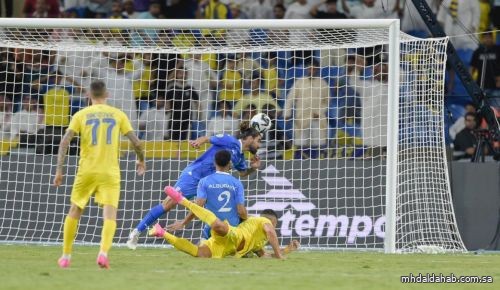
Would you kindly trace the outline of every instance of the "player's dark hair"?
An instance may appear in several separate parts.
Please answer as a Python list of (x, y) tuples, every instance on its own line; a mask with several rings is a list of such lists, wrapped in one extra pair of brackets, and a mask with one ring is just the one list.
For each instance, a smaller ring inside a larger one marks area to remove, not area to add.
[(278, 215), (277, 214), (274, 210), (270, 209), (264, 209), (261, 213), (261, 215), (273, 216), (274, 217), (277, 219), (278, 219)]
[(239, 139), (245, 139), (245, 138), (250, 136), (255, 138), (259, 136), (260, 136), (260, 134), (258, 130), (250, 126), (250, 122), (248, 121), (242, 121), (240, 124), (240, 130), (237, 137)]
[(101, 98), (105, 97), (106, 93), (106, 87), (105, 83), (101, 80), (94, 80), (90, 85), (90, 92), (91, 96), (97, 98)]
[(216, 152), (214, 159), (216, 164), (217, 165), (221, 167), (225, 167), (230, 163), (231, 159), (231, 154), (228, 150), (224, 150), (224, 149)]
[(475, 121), (477, 121), (477, 115), (475, 113), (471, 112), (467, 112), (464, 117), (465, 120), (467, 117), (471, 117), (474, 118)]

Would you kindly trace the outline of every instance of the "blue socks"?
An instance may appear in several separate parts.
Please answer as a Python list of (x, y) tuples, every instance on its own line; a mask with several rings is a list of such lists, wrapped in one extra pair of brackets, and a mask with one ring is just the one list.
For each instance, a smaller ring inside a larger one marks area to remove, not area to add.
[(141, 221), (136, 228), (139, 232), (143, 232), (146, 228), (153, 224), (157, 219), (165, 213), (165, 211), (162, 204), (159, 204), (151, 209)]

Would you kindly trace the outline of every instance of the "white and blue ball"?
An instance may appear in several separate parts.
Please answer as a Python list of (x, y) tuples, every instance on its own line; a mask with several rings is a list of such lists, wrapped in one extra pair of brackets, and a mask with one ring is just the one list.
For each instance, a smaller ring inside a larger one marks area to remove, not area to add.
[(266, 114), (262, 113), (259, 113), (252, 117), (252, 118), (250, 122), (250, 126), (254, 128), (262, 134), (266, 132), (270, 129), (272, 125), (272, 121), (271, 120)]

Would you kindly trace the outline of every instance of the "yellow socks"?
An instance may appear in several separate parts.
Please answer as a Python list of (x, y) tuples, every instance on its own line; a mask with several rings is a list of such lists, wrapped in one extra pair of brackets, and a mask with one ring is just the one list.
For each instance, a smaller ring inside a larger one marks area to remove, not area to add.
[[(63, 236), (63, 256), (68, 257), (72, 254), (72, 248), (75, 236), (77, 231), (78, 225), (78, 219), (67, 216), (64, 223)], [(101, 245), (100, 249), (101, 253), (106, 253), (110, 250), (114, 236), (116, 228), (116, 220), (104, 220), (104, 223), (101, 235)]]
[(179, 238), (171, 234), (166, 232), (164, 235), (165, 240), (166, 240), (173, 246), (177, 249), (186, 253), (194, 257), (197, 257), (198, 251), (198, 247), (187, 240), (182, 238)]
[(63, 255), (70, 255), (72, 252), (72, 248), (75, 236), (77, 231), (78, 225), (78, 219), (73, 218), (69, 216), (68, 215), (65, 219), (63, 230)]
[(115, 232), (116, 228), (116, 222), (115, 220), (105, 219), (103, 224), (103, 228), (101, 234), (101, 244), (100, 249), (101, 253), (105, 253), (107, 254), (111, 247)]
[(217, 217), (210, 211), (184, 198), (180, 203), (187, 208), (191, 210), (194, 214), (198, 218), (205, 223), (210, 226), (217, 220)]

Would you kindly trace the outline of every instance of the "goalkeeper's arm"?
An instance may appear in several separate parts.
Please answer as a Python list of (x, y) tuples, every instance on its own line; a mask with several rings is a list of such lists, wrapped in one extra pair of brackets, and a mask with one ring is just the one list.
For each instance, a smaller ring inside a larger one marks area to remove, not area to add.
[[(300, 242), (299, 244), (298, 240), (292, 240), (289, 245), (280, 249), (280, 252), (282, 256), (284, 256), (292, 252), (297, 250), (300, 246)], [(274, 253), (264, 251), (262, 248), (260, 251), (255, 252), (256, 255), (263, 258), (270, 258), (275, 257)]]

